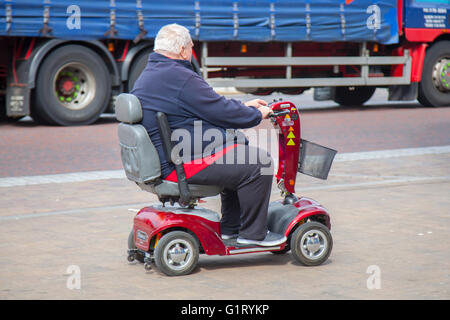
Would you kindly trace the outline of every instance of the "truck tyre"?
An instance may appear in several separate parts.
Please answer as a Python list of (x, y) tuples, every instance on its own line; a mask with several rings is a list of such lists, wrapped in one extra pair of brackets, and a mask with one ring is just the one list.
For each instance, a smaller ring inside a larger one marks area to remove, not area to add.
[(290, 95), (297, 95), (302, 94), (305, 90), (305, 88), (300, 88), (294, 87), (292, 88), (283, 88), (278, 90), (283, 94)]
[(192, 57), (191, 62), (194, 73), (195, 71), (198, 75), (202, 76), (201, 68), (199, 63), (197, 59), (193, 56)]
[(36, 81), (34, 114), (41, 120), (49, 123), (63, 126), (80, 125), (86, 125), (95, 122), (107, 107), (111, 97), (111, 78), (107, 67), (101, 58), (92, 50), (80, 45), (68, 45), (56, 49), (47, 56), (40, 67)]
[(450, 107), (450, 41), (441, 41), (427, 49), (422, 71), (422, 78), (419, 84), (418, 100), (422, 105), (430, 107)]
[(342, 106), (359, 106), (365, 103), (371, 98), (375, 91), (376, 87), (368, 86), (358, 86), (354, 87), (335, 87), (335, 92), (333, 101), (337, 103)]
[[(130, 92), (133, 88), (134, 84), (139, 77), (142, 72), (145, 68), (148, 62), (148, 60), (149, 54), (153, 52), (151, 49), (149, 50), (145, 50), (136, 57), (133, 62), (129, 72), (128, 80), (127, 84), (128, 92)], [(197, 74), (201, 75), (201, 72), (199, 64), (197, 60), (193, 57), (192, 58), (192, 65), (193, 69)]]
[(131, 66), (129, 73), (127, 85), (128, 89), (128, 93), (129, 91), (130, 93), (133, 88), (135, 82), (139, 77), (142, 72), (145, 68), (147, 64), (149, 55), (152, 51), (153, 50), (144, 50), (143, 52), (139, 53), (137, 57), (134, 60)]
[(248, 94), (264, 96), (267, 95), (269, 95), (276, 89), (272, 88), (259, 88), (241, 87), (237, 87), (236, 89), (241, 92)]

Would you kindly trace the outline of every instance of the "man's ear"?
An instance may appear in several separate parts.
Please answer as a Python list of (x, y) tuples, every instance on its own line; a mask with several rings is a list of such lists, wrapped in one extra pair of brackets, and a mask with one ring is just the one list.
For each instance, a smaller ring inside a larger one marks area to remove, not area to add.
[(181, 59), (187, 60), (187, 56), (188, 56), (186, 53), (186, 49), (183, 45), (181, 48), (181, 51), (179, 55), (183, 58)]

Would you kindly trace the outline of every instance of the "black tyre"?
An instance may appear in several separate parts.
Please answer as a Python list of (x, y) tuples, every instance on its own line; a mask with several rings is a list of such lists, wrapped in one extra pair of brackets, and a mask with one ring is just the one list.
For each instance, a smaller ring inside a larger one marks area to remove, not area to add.
[(158, 242), (154, 252), (155, 263), (159, 271), (160, 271), (169, 276), (177, 276), (186, 275), (192, 272), (196, 268), (199, 257), (199, 247), (195, 238), (189, 233), (182, 231), (173, 231), (164, 235)]
[(316, 266), (321, 264), (327, 260), (332, 250), (333, 243), (331, 234), (327, 227), (320, 223), (316, 222), (308, 222), (301, 225), (296, 229), (292, 235), (290, 245), (292, 254), (297, 261), (306, 266)]
[(6, 121), (7, 118), (6, 113), (6, 98), (3, 94), (1, 97), (0, 95), (0, 122)]
[(79, 45), (68, 45), (56, 49), (47, 56), (41, 66), (38, 73), (35, 92), (35, 104), (33, 113), (36, 117), (49, 123), (65, 126), (90, 124), (96, 121), (109, 104), (111, 96), (111, 78), (108, 69), (100, 56), (90, 49)]
[(134, 84), (139, 77), (142, 72), (145, 68), (147, 64), (149, 55), (152, 51), (151, 49), (147, 49), (140, 53), (138, 55), (134, 60), (130, 68), (127, 85), (129, 93), (133, 88)]
[(269, 95), (276, 89), (272, 88), (252, 88), (242, 87), (238, 87), (237, 90), (247, 94), (258, 95), (262, 96)]
[(302, 94), (305, 90), (305, 88), (297, 88), (293, 87), (295, 88), (284, 88), (278, 90), (283, 94), (290, 95), (297, 95)]
[(198, 75), (202, 76), (201, 68), (199, 63), (195, 57), (193, 55), (191, 61), (191, 62), (194, 73), (195, 71)]
[(359, 106), (363, 104), (369, 100), (375, 92), (376, 87), (368, 86), (367, 87), (361, 86), (354, 87), (335, 87), (335, 94), (333, 100), (337, 103), (342, 106)]
[(422, 79), (419, 85), (418, 101), (423, 105), (430, 107), (450, 107), (450, 41), (441, 41), (427, 49), (422, 71)]
[[(138, 56), (134, 60), (130, 68), (127, 85), (128, 91), (129, 92), (132, 90), (135, 83), (138, 78), (147, 65), (148, 61), (149, 54), (153, 52), (150, 48), (138, 54)], [(197, 60), (192, 56), (192, 65), (193, 69), (197, 74), (201, 75), (201, 71), (200, 66)]]
[[(132, 250), (137, 248), (134, 241), (134, 234), (133, 230), (131, 230), (128, 239), (128, 249)], [(136, 260), (137, 260), (142, 263), (144, 263), (145, 256), (139, 253), (136, 253)]]

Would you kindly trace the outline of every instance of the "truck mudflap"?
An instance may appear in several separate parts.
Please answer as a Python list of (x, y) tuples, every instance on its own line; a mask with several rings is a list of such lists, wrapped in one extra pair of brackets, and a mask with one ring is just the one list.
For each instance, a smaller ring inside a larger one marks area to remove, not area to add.
[(30, 90), (26, 84), (11, 84), (7, 91), (6, 98), (6, 116), (14, 118), (25, 116), (30, 114)]
[(391, 86), (389, 87), (389, 91), (388, 100), (391, 101), (412, 101), (417, 99), (418, 95), (418, 82), (413, 82), (409, 85), (399, 85)]

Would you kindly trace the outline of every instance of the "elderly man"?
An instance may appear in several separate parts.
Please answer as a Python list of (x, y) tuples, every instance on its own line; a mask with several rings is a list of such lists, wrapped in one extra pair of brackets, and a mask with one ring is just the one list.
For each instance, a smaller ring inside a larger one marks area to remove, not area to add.
[[(143, 111), (142, 125), (146, 128), (153, 143), (159, 154), (163, 179), (167, 178), (174, 169), (173, 164), (167, 161), (163, 150), (155, 115), (159, 111), (166, 113), (172, 131), (179, 129), (187, 130), (193, 139), (200, 122), (202, 132), (212, 129), (222, 133), (224, 139), (222, 149), (227, 145), (226, 129), (250, 128), (257, 125), (272, 112), (265, 101), (257, 99), (244, 103), (218, 95), (192, 68), (191, 61), (193, 44), (188, 30), (184, 27), (176, 24), (170, 24), (161, 28), (156, 37), (154, 44), (154, 52), (150, 54), (148, 64), (136, 82), (131, 93), (137, 96), (142, 105)], [(272, 182), (272, 174), (262, 174), (261, 170), (264, 166), (260, 158), (252, 162), (249, 155), (253, 150), (247, 143), (235, 145), (233, 157), (227, 157), (227, 161), (216, 161), (194, 174), (187, 174), (188, 183), (210, 185), (218, 185), (224, 188), (221, 194), (221, 231), (223, 240), (236, 238), (237, 243), (242, 244), (268, 246), (278, 245), (286, 241), (285, 236), (267, 231), (267, 214)], [(195, 150), (190, 150), (190, 159), (201, 157)], [(201, 141), (202, 151), (204, 151), (209, 141)], [(192, 146), (200, 144), (193, 140)], [(244, 155), (240, 160), (237, 155)], [(261, 154), (259, 148), (256, 154)]]

